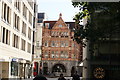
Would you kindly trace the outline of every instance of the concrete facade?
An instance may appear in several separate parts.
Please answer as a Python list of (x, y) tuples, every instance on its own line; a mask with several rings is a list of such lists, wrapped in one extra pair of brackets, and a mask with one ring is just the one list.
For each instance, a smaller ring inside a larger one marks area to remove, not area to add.
[[(35, 30), (35, 39), (34, 37), (35, 41), (35, 46), (34, 50), (33, 63), (33, 72), (34, 74), (33, 75), (35, 76), (40, 73), (39, 68), (40, 70), (41, 59), (41, 55), (42, 49), (41, 51), (42, 43), (42, 33), (43, 21), (45, 18), (45, 13), (38, 13), (37, 16), (37, 24)], [(35, 67), (35, 63), (37, 63), (37, 68)], [(41, 16), (41, 14), (42, 14), (42, 15)], [(39, 66), (39, 67), (38, 68), (38, 66)]]
[(31, 76), (30, 71), (31, 67), (32, 55), (33, 35), (33, 26), (34, 20), (33, 22), (34, 15), (34, 11), (36, 2), (35, 0), (31, 0), (31, 2), (26, 1), (22, 0), (0, 0), (0, 78), (27, 78)]

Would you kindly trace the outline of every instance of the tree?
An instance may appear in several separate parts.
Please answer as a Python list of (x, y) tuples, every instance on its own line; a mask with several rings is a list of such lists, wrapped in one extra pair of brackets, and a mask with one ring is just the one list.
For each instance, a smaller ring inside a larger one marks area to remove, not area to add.
[[(74, 2), (74, 1), (72, 2), (74, 7), (79, 7), (83, 9), (83, 11), (82, 11), (77, 14), (76, 14), (74, 19), (76, 23), (74, 38), (78, 43), (82, 43), (85, 48), (87, 48), (83, 55), (87, 54), (84, 57), (88, 58), (83, 60), (83, 67), (88, 67), (87, 68), (86, 70), (83, 68), (83, 74), (86, 74), (82, 76), (85, 78), (93, 78), (92, 72), (92, 68), (94, 71), (94, 65), (99, 67), (103, 66), (107, 68), (110, 66), (109, 71), (112, 71), (113, 73), (113, 70), (111, 70), (111, 63), (117, 63), (113, 66), (119, 65), (119, 61), (120, 53), (119, 55), (120, 39), (120, 18), (120, 2), (112, 2), (107, 3), (99, 2), (100, 3), (94, 2)], [(114, 69), (114, 73), (106, 74), (107, 77), (104, 78), (109, 78), (104, 80), (112, 79), (111, 78), (112, 75), (112, 78), (120, 79), (119, 78), (117, 74), (117, 70), (115, 71)], [(87, 18), (87, 24), (84, 26), (80, 25), (80, 21), (79, 20), (83, 18)], [(83, 39), (85, 39), (89, 41), (89, 43), (87, 43), (87, 46), (86, 46), (86, 42), (85, 44), (83, 41)], [(105, 62), (106, 61), (110, 62), (108, 63), (106, 64)], [(99, 63), (99, 62), (103, 62), (100, 64)], [(103, 64), (102, 63), (105, 63), (106, 65)], [(89, 45), (91, 46), (88, 46)], [(95, 62), (97, 63), (94, 63)]]
[[(90, 41), (95, 43), (99, 41), (99, 40), (103, 40), (110, 39), (114, 34), (118, 34), (119, 31), (120, 33), (120, 2), (108, 2), (110, 3), (106, 2), (74, 2), (74, 0), (72, 1), (72, 5), (75, 7), (80, 7), (78, 8), (83, 9), (83, 11), (78, 13), (78, 14), (75, 15), (74, 19), (76, 23), (75, 32), (74, 39), (79, 43), (83, 43), (81, 44), (85, 45), (82, 40), (85, 38)], [(84, 19), (82, 18), (87, 18), (87, 20), (88, 20), (86, 25), (84, 26), (80, 25), (80, 19)]]

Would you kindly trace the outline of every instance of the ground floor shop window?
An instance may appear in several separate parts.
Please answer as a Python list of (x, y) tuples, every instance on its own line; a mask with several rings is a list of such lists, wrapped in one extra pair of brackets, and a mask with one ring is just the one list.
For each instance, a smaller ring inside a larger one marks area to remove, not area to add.
[(11, 75), (18, 76), (18, 63), (16, 61), (12, 61), (11, 64)]

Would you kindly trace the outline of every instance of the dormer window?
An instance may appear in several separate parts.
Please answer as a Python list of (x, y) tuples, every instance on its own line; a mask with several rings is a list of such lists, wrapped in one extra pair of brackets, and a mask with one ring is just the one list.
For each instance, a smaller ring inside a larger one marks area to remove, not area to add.
[(49, 23), (45, 23), (45, 27), (49, 28)]
[(67, 24), (68, 29), (70, 26), (70, 24)]
[(59, 23), (58, 27), (62, 27), (61, 23), (60, 25)]

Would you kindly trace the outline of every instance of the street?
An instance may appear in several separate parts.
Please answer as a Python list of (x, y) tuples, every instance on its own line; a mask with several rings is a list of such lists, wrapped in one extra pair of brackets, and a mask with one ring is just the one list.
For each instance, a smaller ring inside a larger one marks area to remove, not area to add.
[[(58, 80), (58, 78), (46, 78), (49, 80)], [(72, 80), (72, 78), (70, 77), (65, 77), (66, 79), (66, 80), (70, 79), (68, 80)]]
[[(58, 80), (58, 76), (57, 78), (46, 78), (49, 80)], [(66, 80), (70, 79), (68, 80), (72, 80), (72, 78), (70, 77), (65, 77), (66, 79)], [(33, 78), (29, 79), (22, 79), (25, 80), (33, 80)]]
[[(58, 76), (57, 78), (46, 78), (49, 80), (58, 80)], [(72, 80), (72, 77), (66, 77), (65, 76), (66, 80)], [(32, 79), (23, 79), (26, 80), (34, 80)]]

